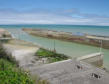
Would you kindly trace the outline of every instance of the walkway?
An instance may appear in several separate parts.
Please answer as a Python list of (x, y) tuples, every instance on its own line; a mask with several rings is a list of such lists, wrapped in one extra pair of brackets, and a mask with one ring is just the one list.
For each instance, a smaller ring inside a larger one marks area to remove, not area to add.
[[(43, 79), (47, 80), (51, 83), (49, 84), (109, 84), (109, 74), (102, 70), (92, 66), (91, 65), (86, 63), (73, 60), (65, 60), (67, 61), (63, 61), (55, 63), (43, 65), (44, 66), (35, 67), (31, 69), (31, 73), (32, 75), (36, 75), (36, 73)], [(97, 76), (93, 77), (92, 74), (92, 73), (97, 74), (99, 76), (101, 77), (99, 78), (95, 77)], [(79, 68), (76, 66), (79, 66), (83, 68)]]
[[(24, 68), (26, 70), (30, 71), (30, 74), (34, 77), (38, 76), (37, 75), (41, 77), (41, 78), (50, 82), (50, 84), (109, 84), (109, 74), (102, 70), (94, 67), (92, 65), (82, 62), (69, 59), (69, 60), (57, 62), (49, 64), (44, 64), (39, 60), (37, 60), (37, 56), (34, 56), (34, 55), (39, 48), (38, 46), (33, 45), (29, 43), (23, 42), (22, 41), (18, 42), (14, 40), (14, 41), (9, 42), (11, 43), (5, 44), (3, 45), (6, 50), (7, 53), (12, 54), (13, 58), (14, 56), (15, 58), (19, 63), (20, 67)], [(100, 79), (96, 78), (97, 77), (92, 77), (92, 73), (95, 73), (101, 77)]]

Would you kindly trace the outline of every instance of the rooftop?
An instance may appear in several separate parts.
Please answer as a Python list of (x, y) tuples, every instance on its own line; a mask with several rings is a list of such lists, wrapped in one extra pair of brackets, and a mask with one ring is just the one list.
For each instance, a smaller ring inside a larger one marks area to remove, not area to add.
[(34, 74), (38, 74), (41, 78), (49, 81), (50, 83), (51, 84), (109, 84), (109, 74), (103, 70), (102, 70), (91, 65), (84, 62), (72, 60), (70, 59), (68, 60), (59, 62), (48, 64), (42, 66), (31, 68), (31, 74), (36, 75)]

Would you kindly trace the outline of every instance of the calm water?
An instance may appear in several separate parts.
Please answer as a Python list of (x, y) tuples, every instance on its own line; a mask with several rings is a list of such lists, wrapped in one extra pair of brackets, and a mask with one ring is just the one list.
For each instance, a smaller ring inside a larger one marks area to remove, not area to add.
[[(98, 26), (73, 26), (69, 25), (71, 26), (67, 25), (9, 25), (11, 26), (7, 25), (3, 25), (1, 26), (0, 26), (1, 28), (5, 28), (13, 34), (16, 38), (27, 41), (32, 42), (39, 45), (44, 47), (46, 48), (53, 49), (54, 47), (54, 41), (53, 39), (49, 39), (40, 37), (37, 37), (31, 36), (26, 33), (22, 31), (21, 32), (21, 28), (43, 28), (55, 30), (62, 31), (71, 32), (75, 33), (78, 32), (82, 32), (98, 35), (109, 36), (109, 27), (107, 26), (108, 27)], [(57, 40), (55, 40), (55, 45), (56, 45), (55, 47), (57, 51), (57, 52), (62, 53), (68, 55), (72, 57), (75, 57), (87, 55), (93, 53), (99, 52), (99, 48), (85, 45), (68, 42), (65, 42)], [(104, 64), (109, 70), (109, 50), (105, 49), (103, 49), (104, 55), (105, 55), (104, 58)]]
[(0, 25), (1, 29), (2, 27), (5, 28), (41, 28), (39, 29), (43, 28), (41, 29), (47, 29), (60, 31), (71, 32), (75, 33), (78, 32), (87, 33), (97, 35), (109, 36), (109, 26), (88, 26), (74, 25)]

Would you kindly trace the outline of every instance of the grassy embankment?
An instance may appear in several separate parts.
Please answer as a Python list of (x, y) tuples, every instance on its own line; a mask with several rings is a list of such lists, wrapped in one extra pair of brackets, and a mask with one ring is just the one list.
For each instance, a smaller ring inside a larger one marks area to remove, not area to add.
[(0, 84), (36, 84), (34, 83), (39, 84), (49, 84), (45, 81), (47, 80), (42, 80), (39, 78), (37, 76), (34, 82), (30, 77), (30, 75), (26, 72), (22, 71), (19, 67), (18, 69), (18, 64), (15, 60), (15, 59), (5, 53), (5, 52), (1, 45), (0, 46)]
[(15, 59), (10, 56), (7, 55), (1, 45), (0, 46), (0, 84), (34, 84), (34, 81), (29, 77), (28, 73), (27, 73), (23, 71), (19, 68), (18, 69), (18, 64), (15, 60)]
[(47, 58), (48, 62), (51, 63), (55, 62), (69, 59), (70, 57), (67, 56), (63, 54), (59, 54), (55, 52), (44, 49), (40, 48), (36, 53), (36, 55), (40, 58)]

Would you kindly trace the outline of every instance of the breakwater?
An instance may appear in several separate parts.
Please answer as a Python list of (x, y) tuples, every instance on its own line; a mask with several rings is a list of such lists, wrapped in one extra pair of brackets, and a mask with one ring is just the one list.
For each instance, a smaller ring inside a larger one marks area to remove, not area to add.
[(78, 32), (77, 34), (74, 34), (70, 32), (57, 31), (51, 30), (39, 29), (35, 29), (25, 28), (22, 30), (32, 35), (37, 36), (49, 38), (61, 40), (67, 41), (74, 42), (82, 44), (90, 45), (100, 47), (101, 45), (101, 40), (102, 42), (102, 47), (108, 49), (109, 49), (109, 37), (91, 35), (83, 33)]

